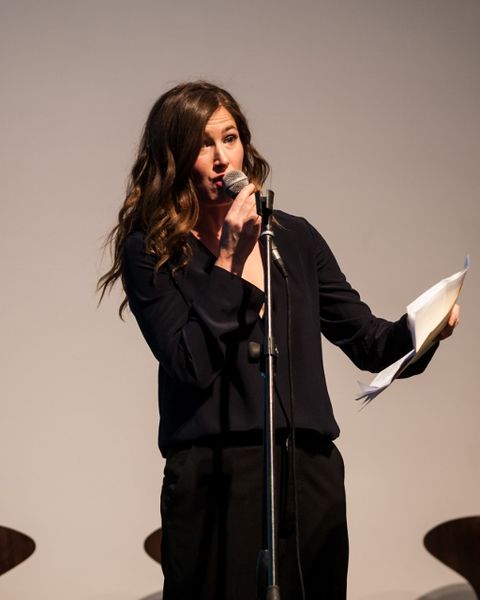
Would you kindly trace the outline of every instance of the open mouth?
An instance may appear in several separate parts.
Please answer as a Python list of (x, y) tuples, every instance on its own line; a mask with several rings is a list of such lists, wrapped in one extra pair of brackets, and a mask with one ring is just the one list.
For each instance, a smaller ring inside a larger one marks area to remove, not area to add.
[(224, 187), (224, 181), (223, 183), (224, 174), (222, 174), (212, 179), (213, 183), (216, 187), (220, 189)]

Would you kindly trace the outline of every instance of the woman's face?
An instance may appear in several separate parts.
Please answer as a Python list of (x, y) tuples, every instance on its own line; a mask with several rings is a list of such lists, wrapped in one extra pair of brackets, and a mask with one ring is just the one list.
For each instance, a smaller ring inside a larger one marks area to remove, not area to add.
[(228, 201), (232, 201), (223, 189), (223, 177), (230, 170), (242, 170), (244, 153), (243, 147), (235, 121), (231, 114), (222, 105), (212, 115), (205, 128), (203, 144), (193, 168), (193, 180), (197, 190), (199, 201), (205, 203), (211, 202), (215, 203)]

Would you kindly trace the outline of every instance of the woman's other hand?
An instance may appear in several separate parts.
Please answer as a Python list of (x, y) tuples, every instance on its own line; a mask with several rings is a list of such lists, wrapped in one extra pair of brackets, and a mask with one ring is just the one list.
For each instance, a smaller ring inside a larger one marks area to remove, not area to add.
[(451, 336), (454, 330), (459, 323), (460, 317), (460, 306), (457, 304), (455, 304), (449, 316), (447, 323), (444, 328), (440, 333), (437, 339), (439, 340), (443, 340)]

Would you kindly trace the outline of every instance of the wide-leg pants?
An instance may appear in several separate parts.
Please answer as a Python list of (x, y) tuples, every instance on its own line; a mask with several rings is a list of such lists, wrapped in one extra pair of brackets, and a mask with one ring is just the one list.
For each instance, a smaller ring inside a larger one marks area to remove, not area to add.
[[(163, 600), (253, 600), (257, 599), (256, 566), (259, 551), (263, 546), (263, 447), (258, 445), (202, 444), (176, 450), (169, 455), (166, 462), (161, 501), (162, 527), (162, 566), (165, 578)], [(336, 446), (329, 441), (300, 437), (295, 454), (297, 485), (300, 560), (307, 600), (345, 600), (348, 559), (348, 541), (346, 521), (343, 460)], [(278, 478), (277, 498), (279, 531), (278, 550), (279, 559), (278, 576), (281, 600), (302, 600), (295, 539), (295, 519), (291, 451), (287, 442), (277, 443), (275, 456)]]

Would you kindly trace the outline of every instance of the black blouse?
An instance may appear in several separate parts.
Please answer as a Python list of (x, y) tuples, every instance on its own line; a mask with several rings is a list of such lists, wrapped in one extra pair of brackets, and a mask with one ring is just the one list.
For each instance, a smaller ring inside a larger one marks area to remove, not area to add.
[[(245, 280), (215, 265), (216, 257), (192, 235), (188, 238), (193, 251), (188, 267), (174, 272), (167, 264), (154, 274), (155, 257), (146, 253), (143, 233), (135, 232), (126, 240), (124, 268), (127, 298), (143, 334), (159, 363), (160, 448), (164, 454), (169, 447), (220, 434), (261, 431), (263, 424), (263, 381), (258, 365), (248, 360), (248, 344), (252, 341), (261, 344), (263, 339), (263, 320), (258, 316), (264, 300), (263, 292)], [(292, 318), (292, 364), (296, 427), (315, 431), (334, 440), (339, 433), (326, 387), (322, 357), (321, 334), (344, 351), (359, 368), (375, 372), (381, 370), (411, 350), (412, 342), (405, 315), (396, 323), (375, 317), (346, 280), (327, 244), (318, 232), (304, 219), (276, 211), (275, 240), (289, 275)], [(289, 428), (289, 397), (286, 292), (283, 278), (277, 269), (273, 269), (272, 286), (275, 342), (279, 352), (276, 368), (276, 427)], [(408, 377), (423, 370), (433, 354), (433, 349), (402, 374)]]

